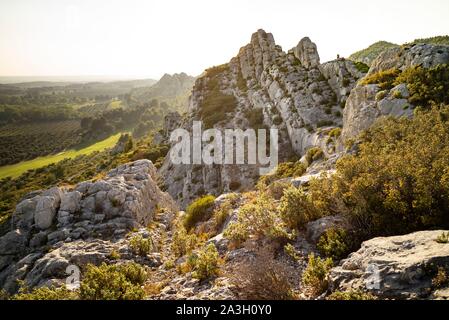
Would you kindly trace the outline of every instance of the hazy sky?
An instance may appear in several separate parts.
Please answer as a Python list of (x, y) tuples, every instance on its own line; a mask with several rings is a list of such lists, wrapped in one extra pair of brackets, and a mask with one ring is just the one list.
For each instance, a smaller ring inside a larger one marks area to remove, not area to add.
[(146, 0), (0, 0), (0, 76), (35, 75), (117, 75), (158, 78), (165, 73), (186, 72), (196, 76), (208, 67), (226, 62), (238, 53), (239, 48), (249, 42), (252, 33), (261, 28), (273, 33), (275, 40), (285, 51), (296, 45), (302, 37), (308, 36), (317, 44), (322, 62), (333, 59), (339, 54), (346, 56), (379, 40), (401, 43), (422, 37), (449, 34), (449, 0), (443, 0), (282, 0)]

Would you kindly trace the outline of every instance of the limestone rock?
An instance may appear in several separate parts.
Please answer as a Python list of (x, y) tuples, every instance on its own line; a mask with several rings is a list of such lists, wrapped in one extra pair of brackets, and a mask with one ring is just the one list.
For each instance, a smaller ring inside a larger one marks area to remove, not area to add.
[(60, 197), (59, 199), (52, 196), (40, 196), (36, 205), (36, 211), (34, 215), (34, 219), (36, 226), (42, 230), (49, 228), (52, 224), (58, 208), (60, 200)]
[(303, 66), (308, 69), (318, 67), (320, 60), (316, 44), (311, 41), (308, 37), (304, 37), (306, 38), (301, 39), (297, 46), (293, 50), (295, 57), (298, 58)]
[(444, 231), (423, 231), (400, 236), (374, 238), (363, 243), (361, 249), (351, 255), (330, 271), (330, 280), (332, 289), (344, 291), (349, 289), (368, 291), (383, 298), (417, 299), (428, 297), (431, 293), (431, 281), (439, 266), (447, 268), (449, 264), (449, 245), (436, 242), (435, 239)]

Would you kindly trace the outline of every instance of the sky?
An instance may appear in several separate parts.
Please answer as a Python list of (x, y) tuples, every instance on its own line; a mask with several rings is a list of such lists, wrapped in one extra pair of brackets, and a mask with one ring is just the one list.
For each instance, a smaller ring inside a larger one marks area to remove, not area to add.
[(322, 62), (334, 59), (336, 55), (347, 56), (379, 40), (402, 43), (418, 38), (449, 34), (449, 0), (443, 0), (267, 0), (36, 0), (0, 0), (0, 76), (117, 76), (133, 78), (159, 78), (165, 73), (185, 72), (191, 75), (200, 75), (206, 68), (227, 62), (238, 53), (239, 48), (250, 42), (251, 34), (261, 28), (273, 34), (276, 42), (286, 51), (295, 46), (302, 37), (309, 36), (317, 45)]

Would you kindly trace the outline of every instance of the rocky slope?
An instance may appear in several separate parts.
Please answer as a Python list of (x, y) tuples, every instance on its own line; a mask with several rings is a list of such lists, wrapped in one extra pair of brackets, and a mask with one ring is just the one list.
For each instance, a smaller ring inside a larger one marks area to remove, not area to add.
[[(159, 190), (156, 183), (156, 169), (149, 160), (141, 160), (118, 167), (107, 174), (104, 180), (80, 183), (72, 188), (54, 188), (29, 194), (17, 205), (12, 221), (11, 231), (0, 238), (0, 286), (11, 293), (18, 290), (17, 280), (24, 280), (26, 286), (33, 287), (67, 278), (66, 267), (73, 264), (80, 268), (90, 263), (98, 264), (107, 260), (113, 250), (120, 253), (123, 258), (130, 260), (139, 259), (130, 250), (128, 244), (129, 240), (128, 233), (132, 230), (138, 230), (145, 238), (150, 236), (146, 228), (152, 222), (156, 212), (163, 207), (169, 212), (176, 212), (176, 205), (168, 195)], [(153, 263), (149, 257), (145, 263)]]

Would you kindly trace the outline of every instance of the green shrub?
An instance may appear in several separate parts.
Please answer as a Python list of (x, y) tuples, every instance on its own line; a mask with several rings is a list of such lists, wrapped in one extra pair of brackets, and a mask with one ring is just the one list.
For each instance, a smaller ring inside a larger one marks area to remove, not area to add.
[(336, 291), (334, 292), (325, 299), (329, 300), (376, 300), (375, 296), (369, 293), (364, 292), (355, 290), (351, 291), (345, 291), (347, 292)]
[(308, 150), (306, 154), (306, 160), (309, 165), (313, 163), (313, 162), (322, 158), (323, 158), (324, 154), (320, 147), (313, 147)]
[(442, 234), (437, 237), (437, 239), (435, 239), (435, 241), (441, 244), (444, 244), (449, 243), (449, 232), (445, 233), (444, 231)]
[(402, 72), (398, 69), (393, 68), (388, 70), (378, 72), (365, 77), (361, 80), (361, 84), (363, 85), (374, 84), (378, 84), (382, 91), (383, 90), (388, 90), (393, 88), (395, 80), (399, 75)]
[(333, 265), (333, 262), (331, 258), (323, 259), (316, 257), (313, 253), (308, 256), (308, 262), (307, 266), (302, 275), (302, 282), (305, 287), (309, 290), (312, 296), (317, 296), (321, 294), (327, 290), (328, 286), (328, 279), (327, 281), (328, 274)]
[(200, 198), (191, 203), (187, 208), (186, 213), (184, 219), (184, 225), (187, 230), (189, 230), (194, 227), (196, 223), (209, 219), (212, 213), (212, 209), (214, 205), (215, 197), (212, 195), (208, 195)]
[(319, 212), (311, 201), (308, 195), (304, 192), (302, 188), (298, 188), (291, 186), (285, 190), (283, 195), (280, 201), (280, 205), (279, 210), (281, 217), (285, 224), (291, 228), (301, 228), (307, 223), (311, 221), (315, 220), (321, 216)]
[(143, 267), (135, 263), (130, 263), (122, 265), (107, 265), (103, 263), (102, 265), (98, 266), (88, 265), (80, 286), (80, 295), (81, 299), (90, 300), (138, 300), (144, 298), (144, 291), (141, 287), (147, 278), (147, 272)]
[(327, 183), (331, 186), (327, 194), (323, 194), (319, 189), (309, 190), (310, 196), (316, 199), (324, 199), (323, 203), (329, 204), (329, 196), (337, 206), (330, 211), (346, 215), (364, 238), (401, 234), (428, 229), (449, 227), (448, 209), (449, 195), (449, 107), (433, 107), (429, 112), (417, 111), (414, 118), (389, 118), (380, 120), (365, 133), (360, 136), (359, 151), (357, 155), (348, 155), (337, 162), (337, 173)]
[(234, 95), (225, 95), (220, 89), (220, 75), (230, 69), (228, 65), (222, 65), (224, 66), (215, 67), (207, 70), (205, 75), (209, 77), (208, 85), (208, 89), (204, 98), (201, 103), (199, 110), (199, 114), (203, 122), (205, 129), (212, 128), (215, 123), (226, 120), (226, 113), (234, 111), (234, 110), (237, 105), (237, 101)]
[(289, 237), (285, 229), (284, 223), (279, 219), (274, 201), (265, 194), (260, 194), (259, 196), (242, 206), (239, 210), (237, 220), (236, 222), (230, 224), (226, 229), (224, 235), (238, 244), (243, 242), (251, 235), (258, 237), (267, 237), (273, 239), (284, 239)]
[(321, 254), (325, 256), (333, 259), (333, 261), (338, 261), (346, 257), (349, 253), (353, 251), (355, 244), (353, 239), (351, 239), (351, 235), (345, 230), (340, 228), (331, 228), (321, 235), (317, 244), (317, 248)]
[(432, 279), (432, 287), (436, 289), (438, 289), (447, 286), (449, 283), (449, 276), (446, 271), (443, 267), (439, 267), (436, 274)]
[(273, 178), (275, 179), (279, 179), (291, 177), (298, 177), (303, 175), (307, 169), (305, 165), (299, 161), (295, 161), (297, 162), (285, 162), (278, 164)]
[(238, 299), (245, 300), (291, 300), (295, 298), (291, 281), (291, 272), (285, 263), (278, 261), (273, 255), (267, 247), (264, 247), (256, 249), (254, 258), (245, 263), (237, 264), (236, 268), (233, 268), (229, 277), (235, 289)]
[(45, 287), (35, 288), (29, 292), (27, 289), (21, 288), (19, 291), (19, 293), (11, 297), (12, 300), (75, 300), (79, 299), (79, 295), (78, 291), (72, 291), (66, 288), (65, 286), (57, 288), (53, 287), (49, 287), (43, 286)]
[(377, 93), (375, 97), (375, 100), (378, 101), (382, 100), (383, 99), (387, 96), (388, 91), (387, 90), (383, 90), (378, 92)]
[(188, 263), (190, 264), (193, 271), (192, 276), (202, 281), (211, 277), (217, 276), (219, 271), (219, 255), (217, 250), (214, 244), (210, 243), (209, 245), (201, 249), (197, 254), (193, 254), (189, 259)]
[(353, 63), (356, 65), (354, 66), (358, 69), (357, 70), (363, 73), (367, 73), (369, 70), (369, 66), (362, 62), (357, 61)]
[(172, 251), (176, 257), (180, 257), (190, 253), (197, 247), (201, 244), (201, 241), (195, 233), (188, 233), (182, 224), (178, 224), (175, 227), (175, 231), (172, 238), (171, 247)]
[(139, 234), (134, 236), (129, 240), (129, 245), (133, 253), (137, 255), (143, 256), (147, 256), (149, 253), (153, 251), (154, 246), (151, 238), (143, 238), (143, 236)]
[(410, 95), (409, 102), (415, 105), (429, 107), (431, 103), (438, 104), (445, 103), (445, 104), (449, 103), (449, 64), (443, 64), (428, 69), (420, 66), (415, 66), (407, 69), (398, 76), (394, 83), (396, 85), (403, 83), (407, 83), (407, 87)]

